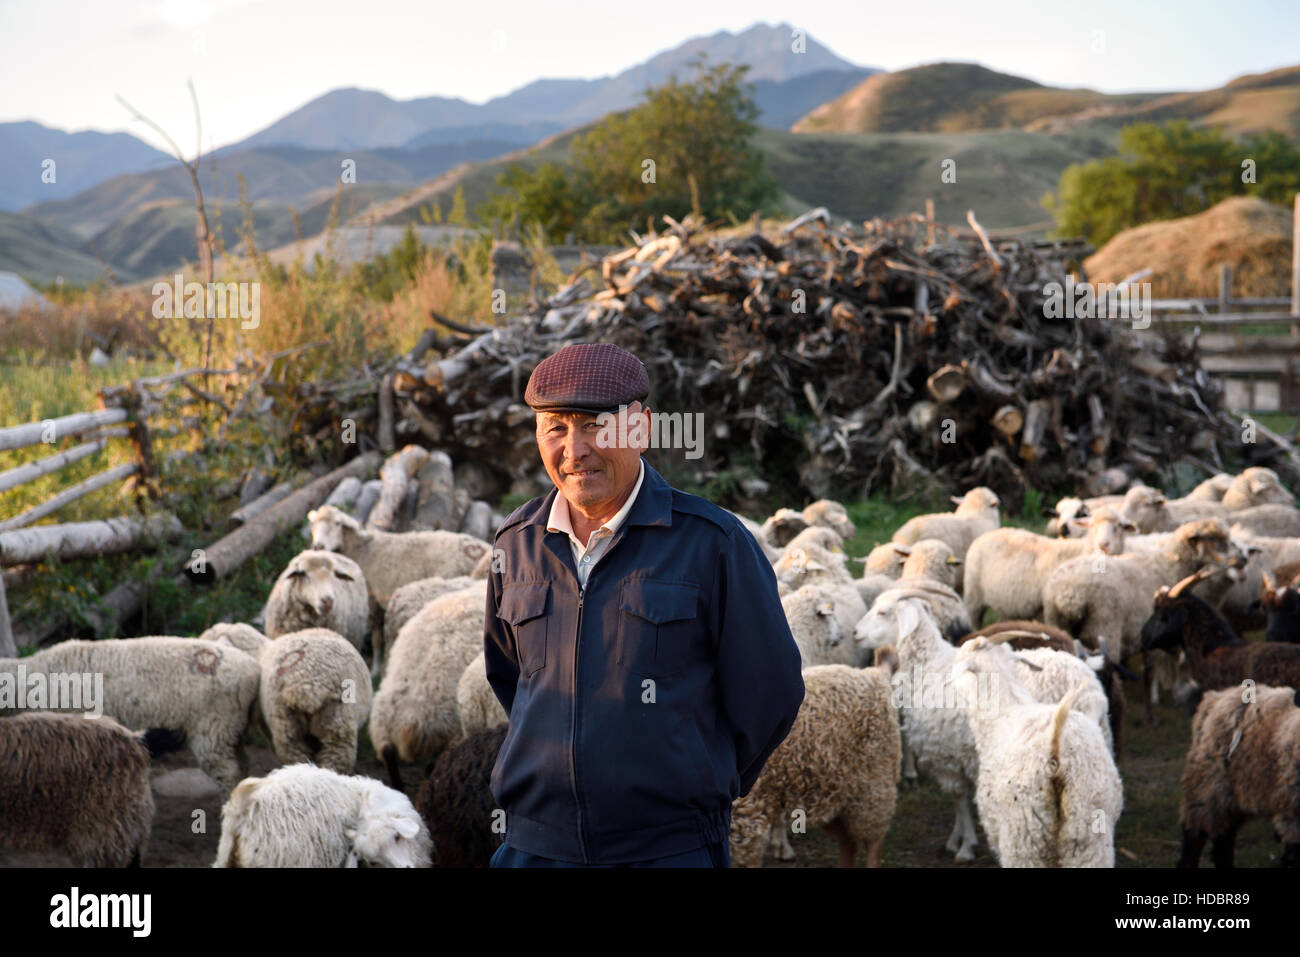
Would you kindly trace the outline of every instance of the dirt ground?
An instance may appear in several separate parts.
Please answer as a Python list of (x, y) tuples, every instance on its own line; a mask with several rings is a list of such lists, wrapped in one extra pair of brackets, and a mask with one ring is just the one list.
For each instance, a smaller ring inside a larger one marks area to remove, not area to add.
[[(1158, 725), (1146, 725), (1135, 689), (1130, 689), (1125, 732), (1125, 756), (1119, 767), (1125, 790), (1125, 807), (1117, 826), (1116, 861), (1118, 867), (1173, 867), (1179, 855), (1178, 779), (1190, 734), (1190, 719), (1172, 704), (1158, 708)], [(221, 802), (214, 791), (203, 796), (167, 796), (158, 790), (179, 787), (197, 778), (186, 750), (158, 759), (153, 770), (157, 813), (150, 843), (143, 861), (145, 867), (208, 867), (214, 862), (220, 833)], [(957, 866), (942, 848), (953, 826), (952, 803), (935, 786), (924, 780), (916, 787), (900, 790), (894, 820), (885, 843), (884, 864), (888, 867), (996, 867), (983, 842), (975, 862)], [(1255, 821), (1243, 828), (1238, 837), (1236, 861), (1239, 867), (1276, 867), (1282, 850), (1268, 821)], [(808, 834), (790, 836), (798, 859), (787, 864), (768, 857), (766, 867), (832, 867), (837, 859), (837, 844), (815, 827)], [(71, 862), (61, 856), (0, 852), (0, 868), (68, 866)], [(273, 753), (257, 735), (247, 749), (250, 775), (262, 775), (277, 767)], [(386, 779), (363, 730), (356, 772)], [(406, 793), (414, 800), (422, 777), (419, 768), (403, 768)]]

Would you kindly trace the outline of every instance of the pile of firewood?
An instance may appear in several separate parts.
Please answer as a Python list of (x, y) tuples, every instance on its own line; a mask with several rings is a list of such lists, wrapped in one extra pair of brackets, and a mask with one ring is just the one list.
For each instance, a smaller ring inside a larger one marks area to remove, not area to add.
[(814, 210), (775, 233), (723, 237), (665, 217), (666, 229), (579, 271), (558, 292), (492, 330), (452, 324), (426, 335), (385, 380), (379, 398), (381, 437), (388, 418), (401, 437), (417, 434), (457, 459), (477, 462), (520, 491), (529, 491), (539, 469), (530, 412), (521, 400), (528, 376), (538, 362), (570, 341), (613, 341), (640, 356), (651, 374), (651, 407), (660, 412), (704, 413), (703, 456), (688, 460), (682, 450), (654, 450), (647, 458), (670, 476), (733, 491), (737, 500), (767, 489), (794, 496), (857, 496), (880, 490), (903, 494), (990, 485), (1011, 504), (1028, 488), (1101, 494), (1140, 480), (1166, 489), (1179, 486), (1172, 468), (1181, 461), (1204, 475), (1257, 461), (1300, 479), (1300, 465), (1281, 442), (1242, 447), (1241, 425), (1220, 411), (1220, 390), (1201, 372), (1193, 343), (1168, 338), (1154, 351), (1140, 349), (1125, 320), (1045, 317), (1045, 285), (1066, 280), (1062, 266), (1019, 241), (991, 241), (971, 215), (974, 237), (959, 237), (920, 217), (832, 229), (824, 210)]

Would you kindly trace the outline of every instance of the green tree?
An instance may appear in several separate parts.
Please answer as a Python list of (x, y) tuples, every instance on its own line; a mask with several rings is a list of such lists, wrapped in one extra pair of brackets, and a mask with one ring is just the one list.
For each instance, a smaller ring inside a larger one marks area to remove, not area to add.
[(696, 59), (691, 80), (679, 81), (675, 76), (660, 87), (646, 90), (643, 104), (606, 118), (572, 143), (567, 169), (548, 162), (530, 172), (515, 166), (497, 180), (505, 192), (496, 194), (487, 207), (488, 216), (507, 221), (518, 211), (522, 222), (542, 225), (553, 242), (571, 230), (587, 241), (620, 242), (629, 228), (644, 229), (648, 219), (657, 226), (665, 213), (679, 219), (696, 209), (707, 219), (741, 219), (756, 210), (770, 212), (779, 196), (778, 184), (766, 171), (762, 152), (752, 144), (757, 113), (744, 66), (708, 65)]
[[(1147, 222), (1180, 217), (1200, 212), (1231, 196), (1254, 195), (1269, 201), (1288, 203), (1300, 179), (1300, 153), (1283, 137), (1275, 133), (1260, 134), (1240, 143), (1218, 129), (1198, 128), (1181, 119), (1161, 125), (1146, 123), (1129, 125), (1120, 134), (1120, 155), (1068, 167), (1062, 174), (1056, 194), (1048, 193), (1043, 202), (1056, 218), (1058, 235), (1082, 235), (1099, 246), (1119, 231)], [(1243, 182), (1243, 159), (1255, 159), (1257, 183)]]

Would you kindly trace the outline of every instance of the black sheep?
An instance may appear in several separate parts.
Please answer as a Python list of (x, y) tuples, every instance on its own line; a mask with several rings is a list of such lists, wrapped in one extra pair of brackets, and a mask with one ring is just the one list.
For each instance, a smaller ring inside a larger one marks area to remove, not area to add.
[(490, 787), (491, 773), (509, 726), (501, 724), (493, 728), (475, 732), (440, 756), (417, 794), (416, 807), (425, 821), (434, 842), (437, 867), (454, 868), (488, 867), (492, 855), (500, 844), (504, 817), (497, 809)]

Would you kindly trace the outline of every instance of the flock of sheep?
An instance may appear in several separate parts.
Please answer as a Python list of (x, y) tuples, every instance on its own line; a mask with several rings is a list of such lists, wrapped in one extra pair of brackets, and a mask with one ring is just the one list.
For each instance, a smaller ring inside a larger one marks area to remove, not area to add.
[[(1001, 525), (998, 498), (984, 487), (966, 493), (953, 512), (914, 517), (868, 556), (855, 577), (843, 548), (856, 531), (843, 506), (823, 499), (800, 511), (780, 509), (763, 524), (738, 516), (772, 561), (785, 612), (803, 660), (806, 697), (795, 724), (749, 793), (732, 807), (732, 861), (760, 867), (766, 853), (792, 859), (788, 833), (818, 825), (838, 841), (840, 864), (879, 866), (900, 780), (928, 776), (953, 800), (955, 822), (947, 847), (960, 862), (975, 858), (977, 813), (990, 849), (1003, 866), (1114, 866), (1114, 827), (1122, 811), (1123, 681), (1140, 655), (1149, 705), (1162, 684), (1198, 706), (1182, 781), (1183, 864), (1195, 865), (1207, 841), (1216, 865), (1231, 864), (1234, 833), (1250, 817), (1270, 818), (1285, 846), (1283, 864), (1300, 865), (1300, 627), (1300, 513), (1273, 472), (1257, 468), (1208, 480), (1182, 500), (1139, 485), (1122, 496), (1058, 502), (1046, 536)], [(479, 536), (445, 531), (387, 532), (327, 504), (309, 514), (311, 547), (294, 558), (272, 586), (261, 624), (221, 623), (198, 636), (65, 642), (22, 659), (0, 660), (0, 675), (103, 675), (103, 720), (46, 712), (0, 717), (0, 848), (66, 853), (83, 866), (138, 864), (152, 825), (149, 758), (185, 745), (225, 797), (216, 866), (430, 866), (485, 866), (505, 829), (488, 784), (508, 719), (488, 685), (483, 662), (483, 617), (493, 549)], [(241, 778), (242, 749), (250, 726), (261, 727), (282, 767), (261, 778)], [(366, 727), (389, 781), (354, 775), (359, 734)], [(403, 793), (402, 765), (430, 766), (414, 803)], [(1244, 641), (1240, 632), (1264, 627), (1268, 641)]]

